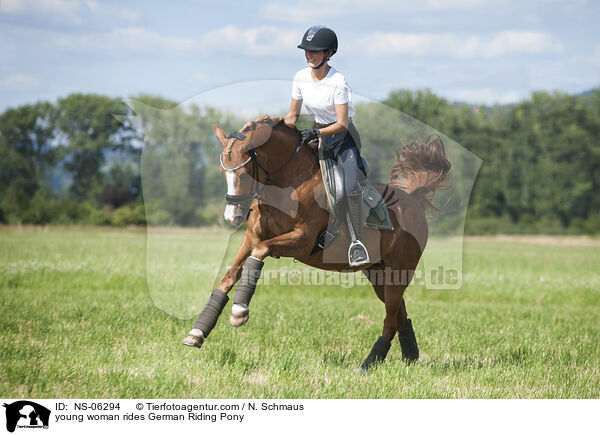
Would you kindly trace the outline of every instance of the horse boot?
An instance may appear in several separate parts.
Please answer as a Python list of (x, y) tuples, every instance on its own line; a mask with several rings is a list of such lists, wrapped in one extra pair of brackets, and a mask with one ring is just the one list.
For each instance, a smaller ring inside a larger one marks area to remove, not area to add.
[(358, 370), (363, 373), (364, 373), (372, 367), (384, 361), (391, 346), (391, 341), (387, 338), (383, 336), (380, 336), (373, 346), (373, 347), (370, 353), (360, 366)]
[(404, 325), (399, 328), (397, 333), (402, 353), (402, 359), (409, 363), (416, 362), (419, 358), (419, 350), (415, 334), (412, 325), (411, 319), (407, 319), (407, 321)]
[(215, 289), (211, 294), (205, 307), (198, 317), (194, 325), (194, 327), (183, 340), (182, 344), (193, 347), (200, 348), (204, 342), (205, 339), (213, 329), (223, 309), (228, 302), (229, 298), (225, 293), (218, 289)]
[(348, 261), (350, 266), (357, 266), (370, 263), (370, 259), (366, 248), (360, 240), (362, 232), (362, 191), (357, 188), (351, 193), (347, 195), (348, 204), (347, 217), (348, 227), (350, 232), (351, 240), (348, 250)]
[(241, 277), (236, 287), (231, 315), (229, 321), (231, 326), (239, 327), (245, 324), (249, 318), (249, 305), (255, 291), (258, 279), (259, 280), (264, 262), (250, 255), (247, 259), (242, 269)]

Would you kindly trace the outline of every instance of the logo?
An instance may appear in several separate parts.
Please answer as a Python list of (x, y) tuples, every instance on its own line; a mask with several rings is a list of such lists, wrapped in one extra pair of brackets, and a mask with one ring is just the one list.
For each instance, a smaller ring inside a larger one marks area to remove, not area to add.
[(2, 404), (6, 409), (6, 427), (9, 432), (14, 432), (16, 428), (48, 428), (51, 411), (48, 409), (34, 402), (22, 400), (14, 402), (11, 404)]
[(322, 26), (314, 26), (309, 29), (308, 34), (306, 38), (306, 40), (310, 42), (318, 31), (324, 27)]

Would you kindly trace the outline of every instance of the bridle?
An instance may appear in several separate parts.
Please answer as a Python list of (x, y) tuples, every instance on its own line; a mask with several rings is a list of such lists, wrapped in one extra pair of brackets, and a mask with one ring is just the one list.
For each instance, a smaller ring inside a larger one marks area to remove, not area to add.
[[(252, 183), (250, 189), (250, 193), (241, 195), (232, 195), (226, 194), (225, 197), (226, 204), (240, 207), (243, 211), (247, 210), (246, 218), (249, 213), (252, 202), (257, 199), (267, 202), (260, 196), (268, 184), (269, 185), (275, 182), (276, 178), (281, 172), (292, 160), (300, 150), (303, 144), (301, 139), (294, 152), (286, 162), (271, 176), (269, 172), (258, 160), (255, 150), (253, 148), (246, 153), (250, 156), (244, 162), (234, 167), (226, 167), (223, 161), (223, 151), (219, 158), (221, 167), (224, 171), (232, 173), (236, 172), (250, 162), (254, 164), (252, 168)], [(228, 139), (234, 138), (242, 141), (246, 139), (245, 135), (238, 131), (234, 131), (227, 136)], [(264, 184), (260, 185), (260, 182), (258, 181), (259, 169), (265, 173), (267, 178)]]

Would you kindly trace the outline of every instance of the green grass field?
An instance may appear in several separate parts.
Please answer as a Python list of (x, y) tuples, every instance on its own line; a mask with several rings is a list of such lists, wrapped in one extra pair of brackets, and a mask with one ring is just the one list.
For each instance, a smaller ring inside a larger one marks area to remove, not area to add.
[[(435, 291), (412, 285), (405, 297), (419, 342), (422, 357), (416, 365), (404, 365), (396, 339), (385, 363), (363, 376), (355, 371), (381, 332), (385, 309), (368, 286), (350, 288), (328, 285), (284, 285), (272, 283), (258, 287), (252, 306), (250, 322), (242, 328), (232, 329), (227, 322), (231, 302), (201, 351), (182, 346), (180, 342), (192, 325), (195, 315), (202, 308), (212, 288), (228, 236), (222, 229), (166, 230), (153, 234), (146, 274), (146, 231), (136, 230), (3, 227), (0, 232), (0, 397), (52, 398), (61, 397), (96, 398), (498, 398), (600, 398), (600, 358), (598, 336), (600, 321), (600, 244), (585, 246), (559, 246), (549, 239), (548, 244), (524, 243), (514, 240), (468, 240), (465, 244), (463, 289)], [(268, 259), (264, 270), (303, 270), (303, 266), (286, 259)]]

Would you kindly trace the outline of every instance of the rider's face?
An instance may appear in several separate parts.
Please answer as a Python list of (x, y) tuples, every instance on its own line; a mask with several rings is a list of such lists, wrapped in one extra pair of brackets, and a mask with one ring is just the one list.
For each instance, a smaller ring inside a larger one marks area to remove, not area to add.
[(305, 55), (308, 65), (313, 68), (317, 67), (323, 60), (326, 54), (325, 50), (313, 51), (309, 50), (305, 50)]

